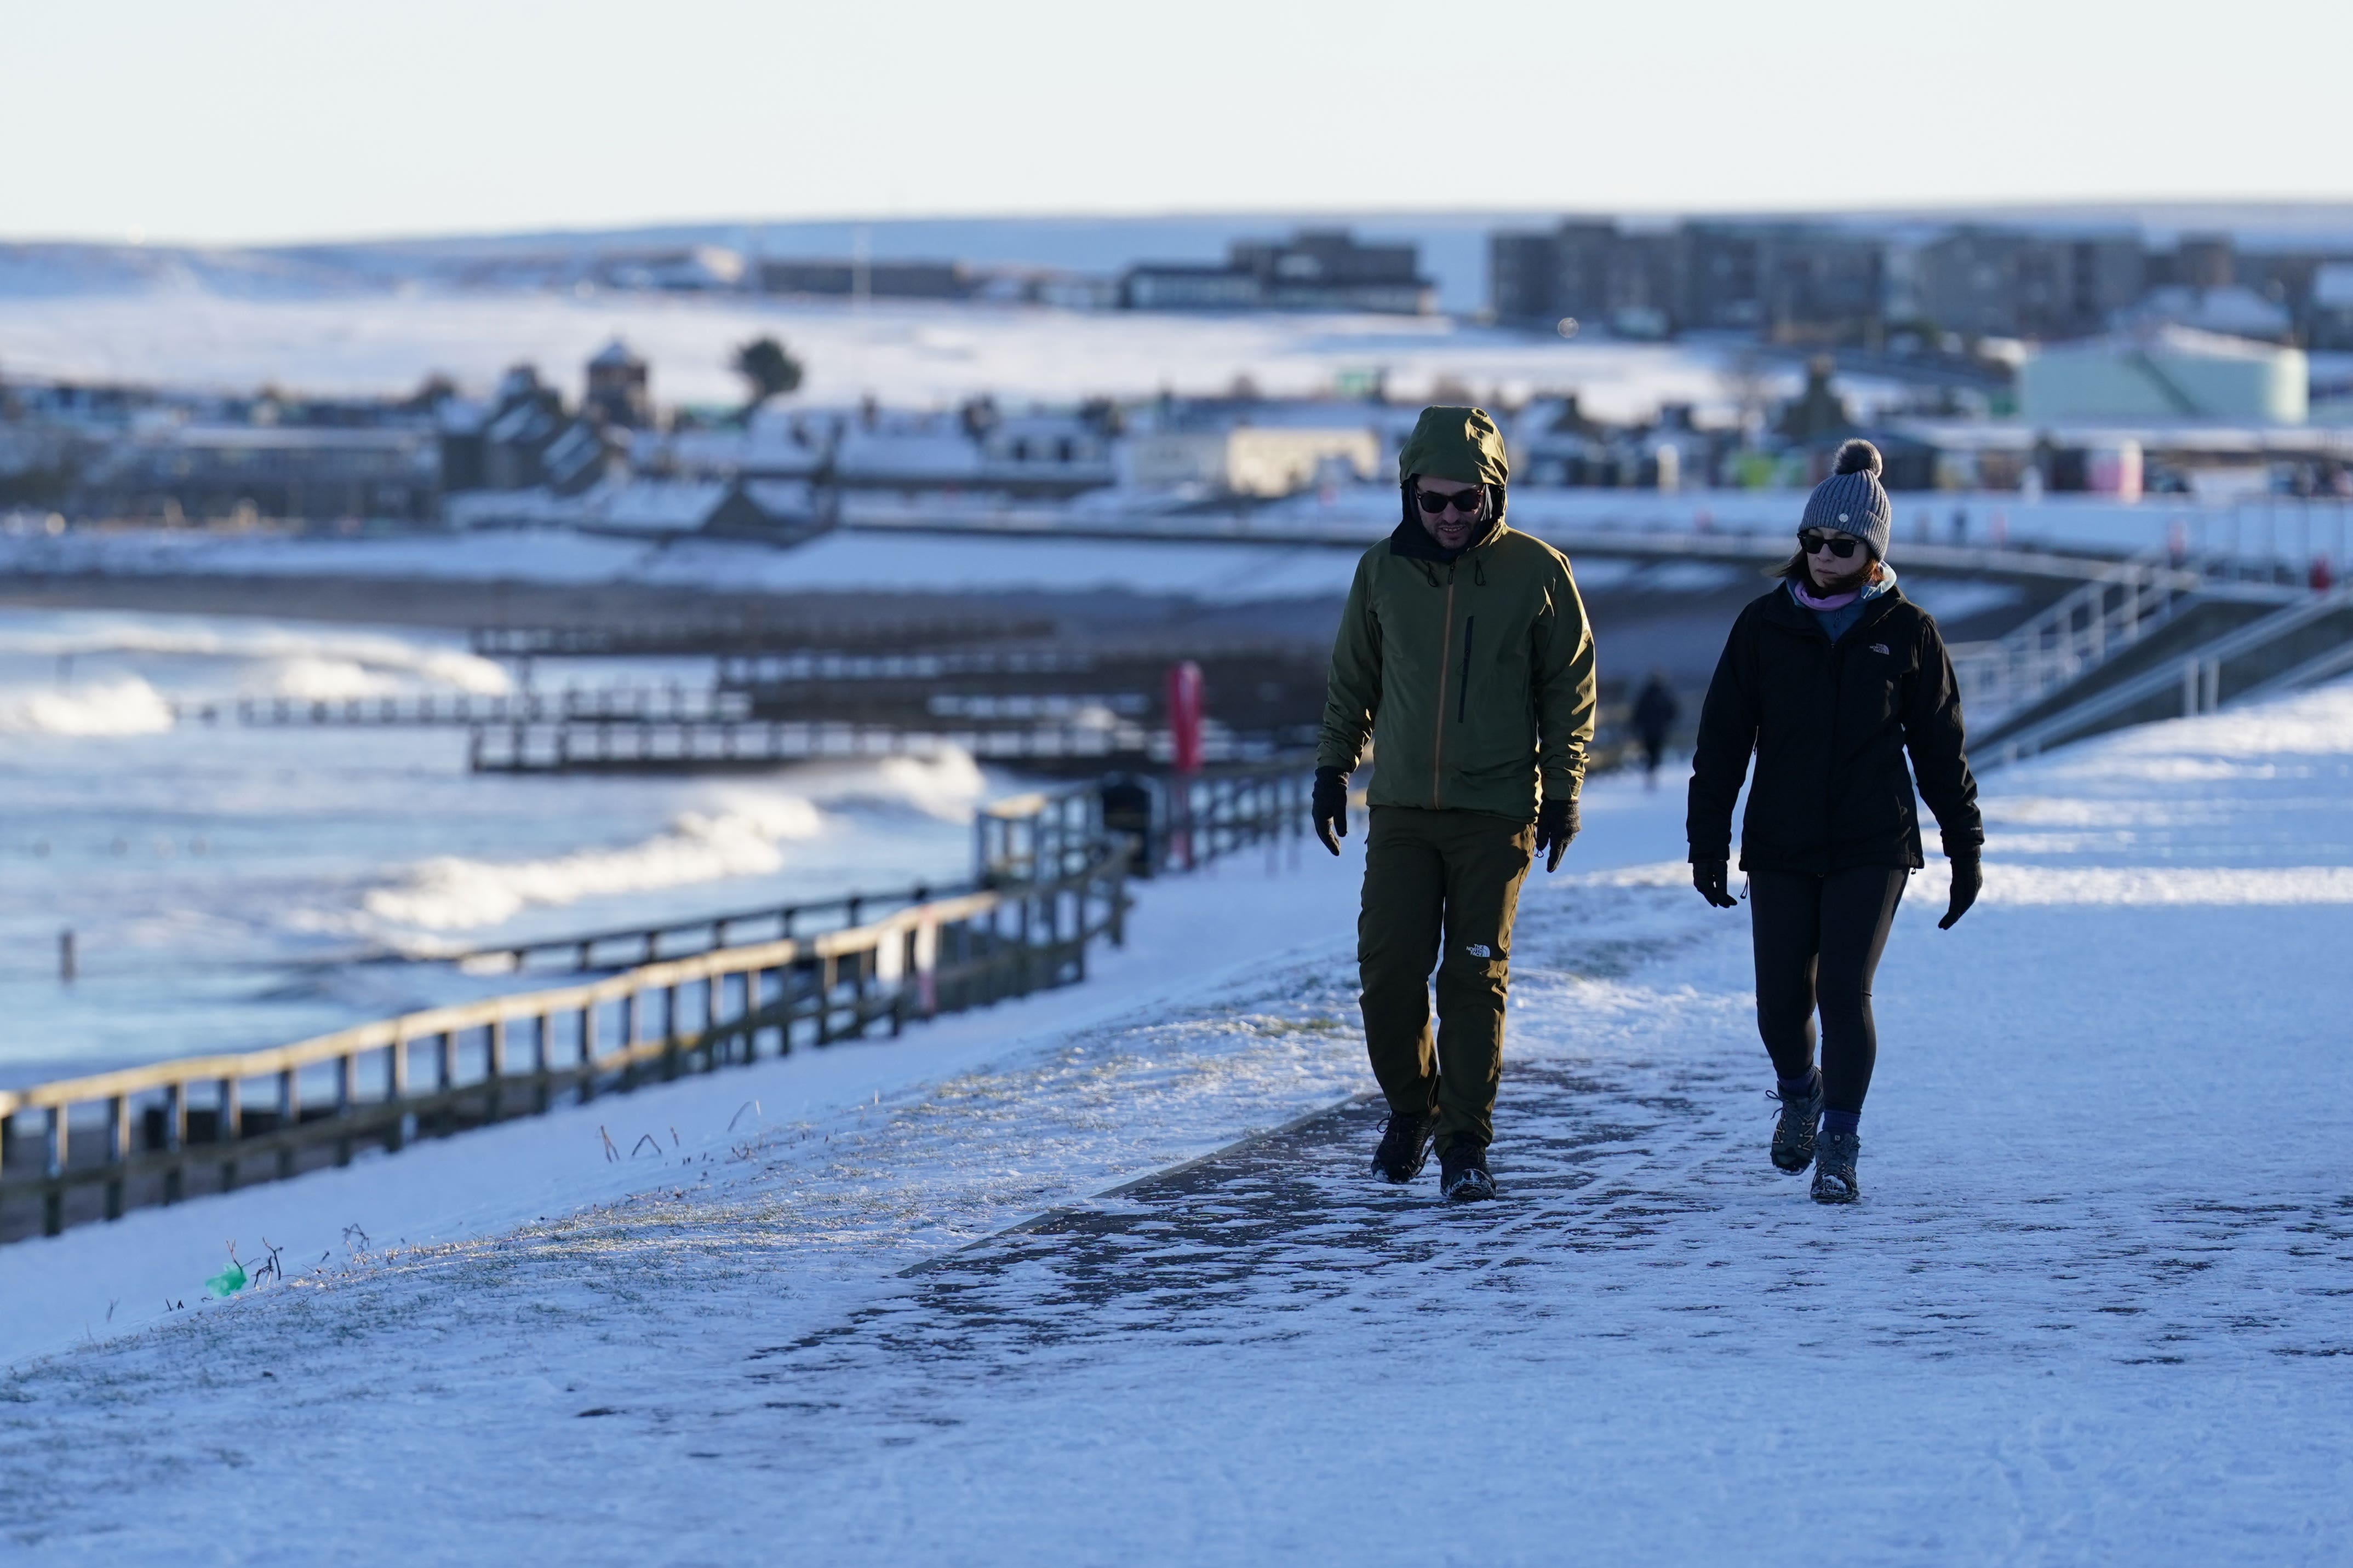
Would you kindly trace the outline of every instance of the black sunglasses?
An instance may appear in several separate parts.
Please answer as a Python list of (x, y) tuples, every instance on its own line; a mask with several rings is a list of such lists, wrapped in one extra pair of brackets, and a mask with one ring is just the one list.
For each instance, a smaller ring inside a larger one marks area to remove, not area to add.
[(1483, 487), (1454, 494), (1441, 495), (1428, 491), (1416, 485), (1415, 495), (1421, 510), (1433, 516), (1440, 514), (1451, 508), (1467, 516), (1475, 515), (1485, 499)]
[(1831, 555), (1840, 560), (1852, 559), (1862, 542), (1852, 535), (1804, 530), (1798, 536), (1802, 551), (1810, 554), (1827, 548)]

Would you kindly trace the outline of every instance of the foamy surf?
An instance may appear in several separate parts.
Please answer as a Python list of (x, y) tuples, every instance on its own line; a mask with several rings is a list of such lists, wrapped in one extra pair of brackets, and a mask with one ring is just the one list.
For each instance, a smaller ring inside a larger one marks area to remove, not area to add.
[(476, 930), (502, 923), (529, 908), (565, 906), (592, 899), (774, 872), (785, 865), (784, 842), (816, 837), (824, 828), (824, 815), (806, 799), (786, 795), (745, 809), (682, 813), (667, 831), (632, 846), (587, 849), (553, 858), (501, 863), (443, 856), (417, 865), (398, 884), (368, 891), (363, 901), (368, 916), (391, 925), (431, 932)]
[(343, 667), (374, 676), (390, 674), (425, 679), (473, 694), (500, 695), (512, 689), (504, 667), (463, 649), (417, 642), (383, 634), (299, 631), (272, 626), (228, 627), (142, 620), (108, 620), (93, 626), (63, 630), (0, 630), (0, 653), (53, 658), (83, 655), (137, 654), (248, 660), (264, 663), (280, 675), (307, 663)]
[(66, 736), (119, 736), (155, 733), (171, 730), (174, 721), (169, 706), (150, 683), (134, 677), (90, 683), (63, 689), (0, 690), (0, 732), (49, 734)]
[(419, 862), (391, 882), (364, 893), (358, 920), (328, 917), (304, 922), (311, 929), (357, 929), (383, 938), (472, 931), (494, 927), (531, 909), (562, 907), (596, 899), (776, 873), (787, 864), (786, 846), (839, 829), (827, 816), (828, 809), (913, 811), (940, 821), (966, 822), (991, 785), (969, 753), (953, 750), (930, 758), (895, 758), (820, 764), (793, 771), (791, 793), (747, 787), (713, 786), (695, 809), (681, 813), (664, 832), (633, 845), (586, 848), (558, 856), (508, 862), (447, 857)]

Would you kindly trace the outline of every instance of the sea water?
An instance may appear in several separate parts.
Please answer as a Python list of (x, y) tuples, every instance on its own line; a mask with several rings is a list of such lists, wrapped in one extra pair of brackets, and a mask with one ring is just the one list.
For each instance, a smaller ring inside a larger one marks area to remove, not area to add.
[[(972, 807), (1018, 784), (986, 774), (965, 755), (822, 764), (728, 777), (472, 774), (463, 728), (248, 727), (186, 717), (187, 704), (259, 697), (490, 696), (516, 689), (512, 671), (470, 654), (455, 634), (140, 614), (0, 611), (0, 1087), (192, 1053), (264, 1047), (461, 996), (554, 983), (542, 977), (464, 975), (447, 963), (383, 961), (385, 953), (422, 955), (968, 877)], [(538, 688), (628, 679), (708, 685), (708, 661), (681, 660), (619, 670), (588, 660), (534, 670)], [(62, 978), (60, 938), (71, 931), (77, 975)]]

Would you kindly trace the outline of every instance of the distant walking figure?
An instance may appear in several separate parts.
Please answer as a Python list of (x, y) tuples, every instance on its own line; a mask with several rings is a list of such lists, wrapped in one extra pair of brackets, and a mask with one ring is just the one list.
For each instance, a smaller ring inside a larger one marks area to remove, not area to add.
[(1662, 763), (1668, 736), (1682, 710), (1662, 672), (1653, 669), (1634, 702), (1631, 715), (1633, 726), (1643, 749), (1645, 790), (1655, 790), (1657, 772)]
[[(1839, 451), (1835, 472), (1810, 495), (1795, 554), (1778, 570), (1783, 581), (1741, 611), (1704, 700), (1686, 816), (1694, 885), (1711, 904), (1727, 909), (1730, 816), (1753, 751), (1757, 763), (1742, 826), (1741, 868), (1748, 874), (1759, 1029), (1776, 1070), (1781, 1110), (1770, 1145), (1774, 1165), (1794, 1174), (1814, 1166), (1813, 1198), (1830, 1204), (1856, 1200), (1859, 1120), (1876, 1059), (1871, 987), (1908, 874), (1924, 864), (1913, 781), (1936, 814), (1952, 869), (1951, 901), (1938, 926), (1949, 930), (1978, 895), (1983, 834), (1952, 666), (1934, 620), (1903, 596), (1885, 561), (1891, 516), (1876, 448), (1851, 439)], [(1815, 1067), (1814, 1014), (1820, 1005), (1821, 1061)]]
[[(1485, 1157), (1500, 1073), (1511, 938), (1519, 890), (1536, 853), (1554, 869), (1577, 830), (1577, 801), (1595, 717), (1595, 652), (1568, 562), (1550, 546), (1506, 526), (1506, 448), (1491, 417), (1475, 407), (1427, 407), (1398, 458), (1404, 516), (1392, 535), (1360, 559), (1335, 638), (1312, 803), (1317, 834), (1335, 856), (1346, 829), (1347, 781), (1377, 732), (1358, 949), (1364, 1024), (1371, 1064), (1391, 1110), (1373, 1168), (1393, 1183), (1412, 1181), (1436, 1141), (1444, 1196), (1457, 1201), (1494, 1195)], [(1432, 966), (1439, 1022), (1434, 1042), (1430, 1026)]]

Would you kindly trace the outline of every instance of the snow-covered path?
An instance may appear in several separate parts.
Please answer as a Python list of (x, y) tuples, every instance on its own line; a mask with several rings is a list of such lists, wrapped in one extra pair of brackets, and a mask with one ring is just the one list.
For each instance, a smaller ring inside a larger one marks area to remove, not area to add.
[[(1376, 1126), (1353, 1018), (1345, 868), (1186, 888), (1166, 916), (1282, 931), (1288, 951), (1148, 1005), (1000, 1018), (997, 1039), (943, 1040), (925, 1072), (857, 1105), (836, 1096), (597, 1207), (366, 1259), (23, 1369), (0, 1386), (0, 1548), (46, 1562), (379, 1560), (614, 1562), (2323, 1563), (2353, 1557), (2353, 1177), (2344, 1160), (2353, 1125), (2353, 689), (2132, 733), (1996, 777), (1987, 901), (1947, 933), (1935, 870), (1915, 880), (1878, 984), (1882, 1064), (1863, 1130), (1863, 1204), (1826, 1211), (1765, 1163), (1769, 1079), (1753, 1033), (1744, 915), (1706, 910), (1672, 862), (1680, 801), (1599, 784), (1577, 876), (1532, 879), (1518, 936), (1493, 1205), (1450, 1209), (1360, 1173)], [(1085, 1196), (1315, 1106), (1339, 1107), (1108, 1196)], [(38, 1278), (0, 1254), (12, 1300)]]

